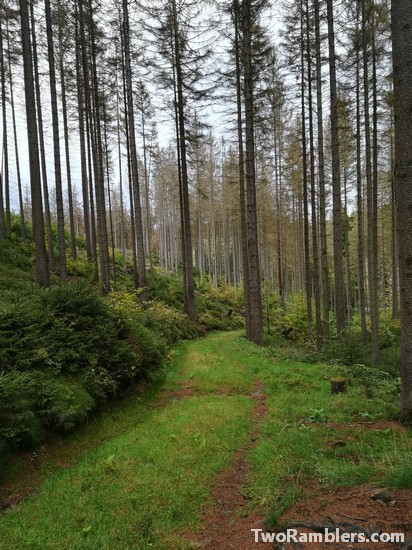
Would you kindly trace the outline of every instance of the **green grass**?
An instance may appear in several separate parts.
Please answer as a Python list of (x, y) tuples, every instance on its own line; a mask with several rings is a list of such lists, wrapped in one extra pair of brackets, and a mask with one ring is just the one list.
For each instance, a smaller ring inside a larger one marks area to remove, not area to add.
[(350, 384), (348, 394), (330, 395), (330, 379), (335, 372), (334, 368), (295, 362), (283, 361), (273, 365), (262, 362), (258, 376), (264, 381), (265, 392), (270, 396), (267, 402), (269, 410), (263, 423), (260, 437), (256, 446), (249, 454), (253, 473), (250, 485), (251, 507), (267, 510), (271, 524), (275, 524), (279, 515), (294, 501), (303, 495), (308, 480), (314, 480), (327, 486), (341, 486), (375, 482), (393, 486), (412, 486), (412, 478), (406, 466), (412, 457), (412, 446), (410, 436), (397, 429), (369, 429), (368, 422), (389, 420), (395, 418), (399, 412), (396, 397), (387, 395), (383, 388), (376, 391), (372, 399), (366, 397), (368, 388), (361, 384)]
[[(123, 549), (170, 548), (175, 533), (188, 526), (196, 525), (201, 507), (210, 499), (210, 487), (216, 475), (232, 463), (235, 449), (242, 445), (250, 433), (252, 424), (250, 413), (254, 401), (247, 395), (224, 396), (211, 393), (167, 403), (155, 401), (125, 404), (124, 415), (119, 405), (116, 412), (101, 415), (83, 434), (72, 436), (71, 443), (83, 444), (89, 432), (98, 446), (77, 457), (77, 464), (66, 470), (56, 468), (46, 480), (39, 493), (29, 498), (18, 507), (0, 517), (0, 549), (88, 549), (119, 548)], [(233, 354), (233, 362), (226, 354), (226, 343), (219, 352), (220, 336), (212, 335), (193, 344), (184, 344), (177, 353), (172, 365), (179, 365), (183, 372), (194, 369), (205, 374), (202, 358), (209, 348), (216, 351), (211, 367), (219, 368), (219, 382), (230, 384), (235, 369), (243, 370), (241, 388), (252, 390), (254, 374), (241, 364), (237, 355)], [(176, 375), (171, 374), (168, 386), (176, 385)], [(203, 381), (200, 375), (197, 390), (203, 391)], [(195, 360), (192, 352), (199, 347), (199, 357)], [(107, 442), (98, 444), (104, 437), (110, 437)], [(110, 428), (105, 427), (106, 418)]]
[[(64, 454), (71, 467), (63, 470), (55, 465), (37, 493), (0, 517), (0, 550), (81, 549), (183, 549), (189, 546), (178, 534), (186, 528), (199, 528), (200, 513), (210, 502), (213, 482), (219, 472), (233, 464), (235, 453), (249, 439), (252, 429), (251, 410), (255, 403), (251, 397), (256, 381), (263, 382), (268, 408), (255, 447), (246, 453), (251, 464), (249, 484), (241, 490), (250, 497), (249, 504), (255, 513), (266, 514), (273, 524), (282, 511), (303, 494), (310, 479), (327, 486), (346, 485), (370, 482), (385, 483), (389, 486), (411, 486), (410, 463), (412, 448), (410, 436), (396, 429), (369, 429), (367, 422), (389, 420), (397, 415), (396, 398), (388, 396), (380, 386), (371, 399), (364, 383), (354, 380), (346, 395), (331, 396), (329, 379), (337, 372), (331, 367), (288, 361), (274, 361), (266, 350), (249, 344), (240, 333), (220, 333), (180, 345), (173, 353), (164, 386), (168, 393), (158, 399), (155, 388), (116, 403), (63, 443), (59, 461)], [(194, 396), (175, 400), (170, 393), (190, 384)]]
[(182, 382), (189, 381), (195, 392), (200, 393), (219, 393), (223, 387), (229, 394), (234, 393), (238, 394), (250, 393), (254, 379), (259, 368), (259, 349), (249, 344), (240, 334), (230, 332), (213, 335), (199, 340), (194, 345), (188, 341), (173, 352), (175, 361), (180, 361), (184, 358), (181, 369), (173, 372), (168, 380), (167, 387), (173, 389), (179, 386)]

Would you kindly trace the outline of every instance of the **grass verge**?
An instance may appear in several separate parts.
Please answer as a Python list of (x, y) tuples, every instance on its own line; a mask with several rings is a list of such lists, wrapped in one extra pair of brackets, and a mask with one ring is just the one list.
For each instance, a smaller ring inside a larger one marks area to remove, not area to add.
[(265, 510), (268, 515), (268, 526), (273, 526), (279, 516), (313, 484), (328, 486), (345, 486), (372, 483), (382, 484), (390, 487), (411, 486), (412, 480), (406, 465), (412, 459), (412, 441), (409, 434), (393, 421), (398, 413), (397, 399), (382, 387), (372, 392), (368, 386), (355, 379), (346, 394), (330, 395), (330, 379), (336, 372), (336, 368), (295, 362), (283, 361), (272, 365), (262, 362), (259, 371), (259, 377), (263, 380), (266, 394), (270, 396), (267, 401), (268, 409), (256, 447), (249, 454), (253, 474), (248, 490), (252, 498), (250, 506), (254, 509)]
[[(178, 537), (186, 528), (197, 529), (201, 511), (210, 501), (211, 488), (216, 475), (233, 464), (235, 450), (242, 447), (251, 434), (253, 400), (250, 396), (256, 380), (263, 382), (268, 407), (254, 448), (246, 452), (252, 468), (249, 484), (242, 489), (254, 514), (266, 514), (271, 523), (313, 483), (327, 486), (350, 485), (373, 482), (395, 486), (410, 486), (411, 437), (391, 420), (398, 413), (392, 385), (377, 377), (375, 389), (368, 386), (369, 377), (352, 371), (348, 394), (330, 395), (330, 378), (336, 374), (336, 368), (289, 361), (274, 362), (267, 350), (251, 345), (238, 333), (220, 333), (195, 341), (183, 343), (174, 351), (162, 398), (158, 400), (144, 395), (117, 404), (108, 412), (103, 412), (86, 428), (70, 437), (68, 457), (73, 452), (72, 468), (54, 468), (39, 492), (0, 517), (0, 549), (14, 550), (67, 549), (184, 549), (189, 544)], [(189, 397), (177, 399), (175, 394), (184, 385), (192, 389)]]

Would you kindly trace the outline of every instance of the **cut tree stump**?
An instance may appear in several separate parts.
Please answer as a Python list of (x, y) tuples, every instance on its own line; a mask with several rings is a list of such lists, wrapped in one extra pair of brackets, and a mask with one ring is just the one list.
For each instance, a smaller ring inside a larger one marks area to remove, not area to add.
[(347, 391), (347, 380), (344, 378), (334, 378), (330, 380), (331, 384), (331, 393), (333, 394), (346, 393)]

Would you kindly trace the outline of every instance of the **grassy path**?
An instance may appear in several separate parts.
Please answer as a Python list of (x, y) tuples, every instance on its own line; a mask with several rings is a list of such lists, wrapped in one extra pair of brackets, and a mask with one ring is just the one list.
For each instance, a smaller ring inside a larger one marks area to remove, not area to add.
[[(73, 467), (55, 470), (44, 482), (40, 491), (0, 517), (0, 549), (55, 549), (111, 549), (180, 548), (175, 535), (183, 529), (195, 526), (202, 506), (210, 499), (210, 487), (216, 475), (233, 463), (235, 450), (246, 441), (252, 426), (251, 411), (255, 402), (250, 395), (253, 391), (257, 358), (251, 346), (235, 334), (222, 334), (183, 344), (176, 352), (172, 361), (176, 368), (170, 371), (163, 393), (151, 403), (129, 407), (127, 419), (122, 415), (119, 435), (113, 435), (108, 441), (85, 453)], [(193, 395), (186, 399), (175, 397), (184, 384), (189, 384)], [(104, 414), (97, 429), (104, 430)]]
[[(329, 395), (329, 374), (317, 366), (271, 360), (266, 351), (251, 345), (238, 333), (221, 333), (181, 345), (175, 352), (164, 389), (156, 398), (135, 398), (119, 404), (71, 438), (66, 448), (68, 468), (53, 468), (36, 494), (0, 515), (0, 550), (95, 550), (186, 549), (194, 547), (182, 533), (201, 531), (204, 511), (213, 504), (215, 480), (239, 461), (239, 449), (245, 449), (247, 476), (240, 479), (245, 505), (242, 513), (264, 513), (274, 520), (302, 491), (305, 480), (314, 478), (329, 485), (347, 485), (377, 480), (387, 475), (389, 466), (393, 475), (408, 472), (412, 451), (409, 437), (389, 425), (375, 430), (361, 423), (362, 419), (384, 422), (393, 411), (393, 406), (380, 399), (365, 399), (361, 387), (339, 397)], [(263, 384), (257, 391), (268, 396), (266, 414), (256, 419), (256, 383)], [(258, 419), (261, 424), (260, 431), (253, 436)]]

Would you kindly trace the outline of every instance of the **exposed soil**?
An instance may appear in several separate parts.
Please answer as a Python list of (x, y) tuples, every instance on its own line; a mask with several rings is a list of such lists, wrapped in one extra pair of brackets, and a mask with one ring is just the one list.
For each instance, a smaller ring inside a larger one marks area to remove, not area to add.
[[(252, 447), (259, 435), (259, 422), (266, 412), (265, 398), (260, 384), (256, 384), (252, 397), (257, 400), (252, 415), (256, 425), (247, 444), (236, 453), (234, 466), (221, 473), (216, 480), (213, 491), (213, 504), (202, 513), (201, 520), (202, 527), (200, 532), (184, 532), (182, 536), (192, 542), (193, 549), (220, 550), (228, 549), (246, 550), (265, 547), (277, 550), (285, 550), (289, 548), (309, 548), (313, 550), (351, 549), (371, 548), (375, 550), (400, 549), (409, 549), (408, 541), (412, 541), (412, 489), (383, 491), (371, 485), (346, 488), (326, 488), (314, 481), (308, 482), (306, 488), (308, 496), (291, 506), (279, 519), (279, 532), (283, 527), (296, 529), (298, 533), (324, 532), (327, 527), (330, 533), (339, 528), (341, 533), (363, 533), (367, 536), (372, 533), (404, 533), (406, 544), (392, 543), (292, 543), (255, 542), (252, 529), (264, 528), (266, 517), (248, 512), (247, 505), (248, 496), (244, 489), (251, 469), (245, 457), (245, 452)], [(383, 422), (356, 422), (348, 424), (326, 423), (330, 428), (344, 428), (363, 430), (385, 430), (389, 429), (406, 431), (402, 425), (393, 421)]]
[[(299, 501), (289, 508), (279, 519), (279, 525), (297, 529), (298, 533), (307, 533), (311, 531), (321, 531), (322, 527), (326, 527), (333, 532), (337, 527), (342, 532), (354, 533), (358, 532), (371, 533), (405, 533), (405, 541), (412, 541), (412, 489), (386, 490), (381, 490), (368, 484), (356, 487), (328, 489), (320, 487), (312, 487), (308, 497)], [(275, 546), (275, 548), (303, 548), (307, 547), (313, 550), (345, 548), (369, 548), (377, 550), (382, 550), (398, 548), (408, 548), (397, 543), (342, 543), (338, 544), (326, 543), (287, 543)]]
[(402, 433), (406, 432), (407, 428), (401, 424), (395, 421), (389, 420), (390, 421), (362, 422), (339, 423), (331, 422), (325, 422), (323, 425), (327, 427), (341, 429), (343, 428), (348, 429), (365, 429), (369, 431), (377, 431), (396, 430)]
[(249, 513), (246, 508), (249, 497), (244, 490), (250, 471), (250, 466), (245, 456), (246, 451), (253, 448), (259, 434), (259, 423), (263, 418), (267, 410), (266, 399), (262, 391), (261, 383), (257, 383), (251, 396), (256, 402), (252, 413), (252, 417), (256, 425), (251, 434), (250, 438), (244, 447), (236, 451), (234, 464), (228, 469), (222, 472), (215, 481), (212, 494), (213, 504), (204, 511), (201, 517), (202, 530), (196, 533), (187, 531), (182, 533), (182, 537), (191, 541), (193, 549), (220, 550), (226, 549), (247, 550), (263, 545), (253, 543), (251, 528), (262, 527), (265, 517)]
[[(186, 531), (180, 535), (191, 543), (193, 549), (220, 550), (246, 550), (265, 547), (275, 550), (285, 550), (291, 548), (310, 548), (310, 550), (361, 549), (387, 550), (412, 548), (412, 489), (392, 490), (376, 495), (377, 488), (369, 485), (346, 488), (326, 488), (314, 481), (306, 483), (307, 496), (290, 507), (278, 520), (279, 529), (294, 528), (300, 533), (321, 532), (328, 528), (330, 532), (338, 528), (343, 532), (355, 533), (359, 532), (404, 533), (411, 546), (392, 543), (291, 543), (277, 544), (260, 542), (256, 543), (251, 529), (264, 528), (265, 516), (250, 513), (248, 503), (250, 498), (245, 489), (250, 473), (250, 466), (245, 455), (254, 445), (259, 436), (260, 423), (267, 411), (266, 399), (260, 383), (256, 382), (251, 397), (256, 401), (252, 413), (254, 428), (247, 443), (235, 453), (234, 464), (215, 479), (212, 495), (213, 504), (204, 511), (201, 517), (201, 528), (200, 532)], [(14, 454), (14, 458), (19, 463), (19, 473), (1, 487), (0, 510), (14, 506), (38, 488), (46, 475), (59, 468), (66, 468), (71, 466), (66, 462), (67, 452), (72, 443), (57, 436), (49, 445), (43, 445), (35, 453), (27, 451)], [(379, 422), (325, 423), (327, 427), (339, 429), (368, 430), (391, 430), (405, 431), (405, 427), (394, 421)], [(152, 406), (157, 406), (198, 395), (190, 381), (185, 381), (177, 391), (162, 391)], [(231, 389), (222, 385), (217, 395), (231, 395)], [(132, 391), (141, 391), (145, 388), (136, 388)]]

